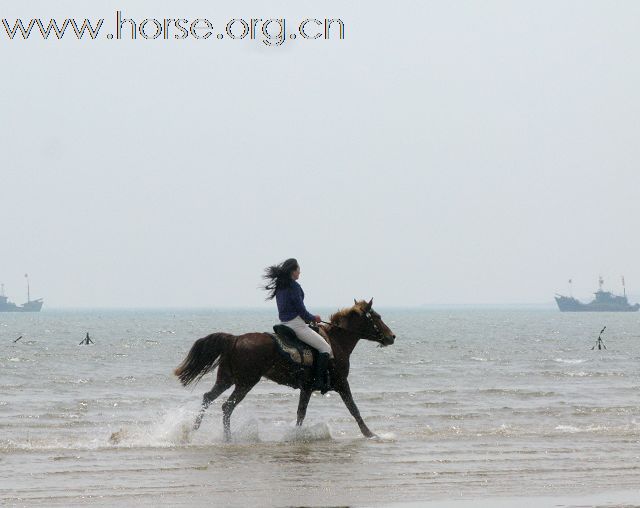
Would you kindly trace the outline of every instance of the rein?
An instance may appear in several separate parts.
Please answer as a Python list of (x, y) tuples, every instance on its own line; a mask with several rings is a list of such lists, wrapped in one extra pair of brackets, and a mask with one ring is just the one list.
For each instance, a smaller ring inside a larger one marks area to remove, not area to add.
[[(361, 337), (366, 337), (378, 342), (383, 338), (381, 334), (379, 335), (375, 335), (367, 334), (355, 331), (342, 327), (330, 322), (322, 321), (321, 319), (320, 323), (328, 325), (336, 328), (340, 330), (345, 331), (354, 335), (357, 335)], [(377, 330), (376, 324), (372, 322), (373, 326)]]

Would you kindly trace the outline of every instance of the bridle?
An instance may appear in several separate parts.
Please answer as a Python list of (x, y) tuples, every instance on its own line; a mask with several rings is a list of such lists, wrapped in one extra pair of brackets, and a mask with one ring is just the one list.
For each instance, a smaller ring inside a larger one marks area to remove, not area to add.
[(371, 311), (366, 311), (365, 316), (373, 329), (376, 335), (361, 332), (348, 329), (340, 326), (333, 323), (324, 321), (319, 321), (322, 323), (363, 338), (368, 338), (372, 340), (381, 344), (384, 338), (383, 334), (375, 322)]

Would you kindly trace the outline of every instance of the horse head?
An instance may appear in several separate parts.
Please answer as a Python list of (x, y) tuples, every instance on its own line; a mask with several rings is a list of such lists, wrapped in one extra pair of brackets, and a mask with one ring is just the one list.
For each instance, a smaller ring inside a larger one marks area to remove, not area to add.
[(345, 329), (350, 331), (364, 339), (379, 343), (382, 346), (387, 346), (393, 344), (396, 336), (384, 322), (380, 314), (375, 311), (372, 307), (373, 299), (368, 302), (363, 300), (359, 301), (354, 299), (354, 305), (350, 308), (339, 311), (331, 317), (331, 322)]

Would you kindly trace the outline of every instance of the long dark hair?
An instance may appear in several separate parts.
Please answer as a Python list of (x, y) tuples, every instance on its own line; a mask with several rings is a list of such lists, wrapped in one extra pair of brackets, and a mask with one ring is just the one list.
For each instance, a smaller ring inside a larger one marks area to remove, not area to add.
[(289, 287), (292, 282), (292, 273), (300, 266), (295, 258), (290, 258), (278, 265), (273, 265), (266, 268), (263, 277), (269, 282), (262, 288), (265, 290), (269, 292), (269, 293), (266, 299), (270, 300), (274, 298), (277, 290)]

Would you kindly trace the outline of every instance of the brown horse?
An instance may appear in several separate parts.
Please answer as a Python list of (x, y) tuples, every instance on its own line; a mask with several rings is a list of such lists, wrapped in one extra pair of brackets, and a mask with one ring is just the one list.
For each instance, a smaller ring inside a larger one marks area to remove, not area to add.
[[(207, 408), (216, 398), (233, 385), (235, 389), (222, 406), (225, 439), (230, 441), (230, 417), (235, 407), (260, 380), (263, 376), (280, 384), (301, 389), (297, 415), (297, 427), (302, 425), (313, 389), (309, 387), (300, 387), (300, 382), (291, 366), (279, 353), (272, 337), (266, 333), (249, 333), (239, 336), (223, 333), (215, 333), (196, 341), (180, 366), (174, 371), (185, 387), (218, 366), (216, 381), (212, 389), (204, 395), (201, 409), (194, 424), (194, 430), (198, 429)], [(375, 437), (365, 424), (353, 399), (348, 381), (350, 355), (361, 338), (386, 346), (394, 343), (395, 335), (382, 320), (380, 315), (372, 309), (372, 302), (354, 301), (355, 305), (331, 315), (329, 324), (323, 327), (329, 337), (334, 356), (329, 365), (331, 388), (339, 394), (366, 437)]]

